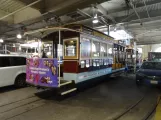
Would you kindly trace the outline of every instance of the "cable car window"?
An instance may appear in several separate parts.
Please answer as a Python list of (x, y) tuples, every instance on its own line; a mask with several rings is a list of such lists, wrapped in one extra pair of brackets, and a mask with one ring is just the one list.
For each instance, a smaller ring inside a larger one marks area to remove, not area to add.
[(66, 41), (65, 44), (65, 56), (76, 56), (76, 42), (74, 41)]
[(82, 37), (81, 40), (81, 57), (90, 57), (91, 45), (91, 43), (89, 39), (85, 38)]
[(68, 58), (66, 59), (70, 58), (74, 59), (78, 57), (78, 39), (71, 39), (73, 38), (64, 40), (64, 58)]
[(100, 43), (99, 42), (95, 42), (95, 40), (92, 44), (92, 53), (93, 57), (99, 57), (100, 55)]
[(100, 50), (102, 58), (103, 57), (107, 57), (107, 44), (105, 43), (101, 43), (101, 49)]
[[(28, 53), (35, 53), (35, 48), (28, 48)], [(36, 52), (37, 52), (37, 51), (36, 50)]]
[(112, 45), (110, 44), (108, 44), (108, 49), (107, 53), (108, 51), (108, 56), (111, 57), (112, 57)]

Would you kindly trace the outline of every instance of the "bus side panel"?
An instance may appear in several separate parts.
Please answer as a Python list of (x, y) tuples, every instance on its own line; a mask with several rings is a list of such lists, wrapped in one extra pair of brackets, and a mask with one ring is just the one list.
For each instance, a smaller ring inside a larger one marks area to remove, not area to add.
[(15, 84), (14, 83), (14, 79), (13, 75), (16, 74), (17, 70), (17, 68), (11, 67), (1, 67), (0, 70), (0, 77), (1, 75), (0, 82), (0, 87), (11, 85)]

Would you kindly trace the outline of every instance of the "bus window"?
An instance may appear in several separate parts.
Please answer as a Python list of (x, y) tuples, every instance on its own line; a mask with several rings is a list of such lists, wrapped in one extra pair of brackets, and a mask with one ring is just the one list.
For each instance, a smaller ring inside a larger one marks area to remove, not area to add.
[(0, 67), (6, 67), (10, 66), (10, 64), (9, 57), (0, 57)]
[(10, 59), (11, 66), (15, 66), (26, 65), (26, 58), (24, 57), (9, 57)]

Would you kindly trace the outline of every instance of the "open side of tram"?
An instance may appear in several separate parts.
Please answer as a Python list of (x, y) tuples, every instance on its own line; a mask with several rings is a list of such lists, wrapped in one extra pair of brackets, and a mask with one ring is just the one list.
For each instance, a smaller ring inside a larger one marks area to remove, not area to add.
[(60, 90), (60, 94), (63, 95), (77, 90), (76, 84), (77, 84), (91, 80), (95, 78), (109, 74), (115, 73), (123, 70), (125, 65), (125, 47), (114, 42), (113, 38), (100, 32), (85, 26), (81, 25), (69, 25), (62, 28), (63, 27), (48, 28), (32, 31), (25, 34), (29, 35), (32, 34), (32, 36), (39, 37), (41, 36), (43, 42), (52, 44), (52, 50), (50, 58), (33, 58), (27, 59), (27, 76), (26, 80), (29, 84), (40, 87), (58, 88), (62, 88), (64, 90)]

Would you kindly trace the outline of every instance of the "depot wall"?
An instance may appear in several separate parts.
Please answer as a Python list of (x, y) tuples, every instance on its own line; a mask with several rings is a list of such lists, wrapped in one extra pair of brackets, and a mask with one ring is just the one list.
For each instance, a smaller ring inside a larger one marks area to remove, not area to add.
[(152, 45), (151, 49), (153, 53), (154, 52), (161, 52), (161, 44), (154, 44), (156, 45)]
[(148, 57), (148, 52), (161, 52), (161, 44), (154, 44), (152, 45), (140, 45), (136, 47), (138, 48), (142, 48), (142, 59), (147, 59)]

